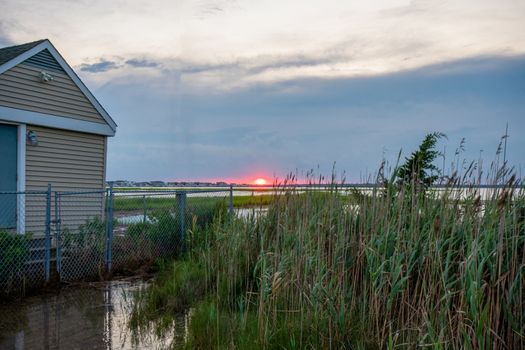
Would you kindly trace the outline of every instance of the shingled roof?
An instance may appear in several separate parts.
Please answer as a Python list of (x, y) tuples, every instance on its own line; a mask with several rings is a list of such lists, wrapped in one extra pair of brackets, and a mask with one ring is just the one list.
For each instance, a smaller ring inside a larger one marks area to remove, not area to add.
[(1, 65), (11, 60), (29, 50), (46, 40), (46, 39), (36, 41), (20, 45), (13, 46), (2, 48), (0, 48), (0, 65)]

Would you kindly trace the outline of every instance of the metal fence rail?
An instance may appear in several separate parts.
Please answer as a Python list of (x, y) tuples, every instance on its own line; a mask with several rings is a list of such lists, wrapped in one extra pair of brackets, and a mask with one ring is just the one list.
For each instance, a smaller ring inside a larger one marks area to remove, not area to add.
[(124, 191), (111, 188), (79, 191), (54, 191), (50, 185), (46, 191), (34, 192), (0, 192), (0, 293), (18, 292), (28, 288), (37, 288), (53, 280), (67, 281), (102, 278), (107, 274), (130, 269), (135, 269), (157, 259), (173, 257), (182, 250), (186, 232), (209, 223), (218, 212), (232, 210), (232, 190), (153, 190), (149, 191), (139, 190)]

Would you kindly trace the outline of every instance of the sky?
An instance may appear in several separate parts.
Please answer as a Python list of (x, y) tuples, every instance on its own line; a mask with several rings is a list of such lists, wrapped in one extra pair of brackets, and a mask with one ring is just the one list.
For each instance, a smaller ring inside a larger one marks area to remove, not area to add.
[(482, 158), (485, 165), (494, 160), (507, 123), (509, 128), (507, 159), (519, 171), (525, 162), (525, 2), (518, 0), (485, 1), (481, 0), (434, 1), (424, 0), (317, 1), (275, 0), (111, 1), (0, 0), (0, 46), (13, 45), (48, 37), (118, 124), (117, 135), (109, 140), (107, 179), (249, 182), (258, 177), (281, 179), (289, 173), (304, 174), (310, 170), (329, 176), (334, 168), (350, 182), (362, 181), (375, 172), (384, 158), (394, 164), (400, 151), (404, 157), (415, 149), (428, 132), (443, 132), (448, 136), (438, 144), (445, 154), (445, 167), (449, 170), (461, 141), (465, 140), (459, 157), (468, 161)]

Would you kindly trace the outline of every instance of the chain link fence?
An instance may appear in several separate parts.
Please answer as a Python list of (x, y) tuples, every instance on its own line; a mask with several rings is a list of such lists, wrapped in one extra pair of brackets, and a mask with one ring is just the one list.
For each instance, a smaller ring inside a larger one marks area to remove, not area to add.
[(0, 290), (5, 294), (24, 291), (29, 288), (37, 288), (51, 281), (90, 280), (104, 278), (107, 274), (138, 269), (159, 259), (173, 257), (184, 249), (184, 242), (187, 231), (210, 224), (215, 215), (232, 211), (232, 189), (222, 190), (190, 190), (186, 191), (164, 190), (115, 190), (111, 188), (98, 190), (70, 192), (55, 191), (49, 186), (47, 191), (37, 192), (0, 192)]
[(55, 211), (54, 223), (55, 231), (55, 245), (57, 258), (56, 269), (59, 276), (64, 281), (86, 278), (91, 279), (104, 276), (105, 271), (107, 226), (106, 221), (109, 217), (106, 212), (106, 201), (107, 191), (103, 190), (93, 191), (71, 192), (56, 192), (54, 197)]
[(229, 191), (182, 191), (158, 190), (156, 191), (114, 191), (112, 207), (113, 221), (112, 254), (111, 259), (112, 269), (117, 270), (139, 266), (156, 259), (172, 257), (184, 248), (185, 233), (195, 225), (203, 226), (210, 222), (219, 210), (224, 210), (228, 207)]
[(50, 192), (0, 192), (0, 289), (7, 291), (23, 291), (27, 285), (40, 286), (50, 276), (45, 273), (49, 270), (50, 262), (56, 258), (51, 255), (51, 234), (47, 222), (50, 215)]

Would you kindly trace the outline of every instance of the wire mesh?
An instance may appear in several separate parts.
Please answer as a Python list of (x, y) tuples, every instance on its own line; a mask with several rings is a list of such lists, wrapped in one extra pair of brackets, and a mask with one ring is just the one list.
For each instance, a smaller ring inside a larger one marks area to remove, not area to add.
[(105, 211), (106, 205), (106, 190), (95, 190), (94, 191), (72, 192), (57, 192), (54, 199), (57, 212), (54, 220), (56, 229), (57, 251), (59, 258), (57, 269), (62, 280), (88, 279), (104, 275), (105, 269), (107, 216)]
[(46, 261), (49, 263), (55, 260), (53, 244), (50, 235), (46, 236), (47, 192), (26, 192), (22, 193), (10, 192), (0, 192), (0, 287), (2, 292), (7, 293), (23, 290), (26, 286), (40, 285), (44, 282), (46, 275)]
[(194, 192), (162, 190), (156, 191), (115, 191), (113, 198), (113, 209), (112, 268), (115, 272), (120, 269), (137, 267), (160, 258), (168, 258), (176, 256), (184, 247), (184, 240), (187, 232), (194, 225), (202, 226), (210, 222), (217, 211), (222, 208), (226, 211), (229, 192)]
[(174, 257), (183, 249), (187, 232), (208, 225), (216, 215), (225, 214), (231, 207), (231, 194), (230, 190), (192, 191), (156, 190), (140, 191), (115, 191), (107, 189), (73, 192), (52, 192), (50, 187), (47, 192), (0, 192), (0, 286), (4, 292), (14, 291), (25, 286), (37, 287), (57, 277), (64, 281), (102, 278), (106, 272), (116, 272), (128, 269), (133, 270), (159, 259)]

